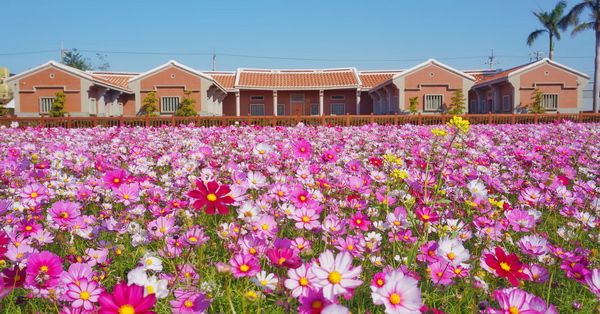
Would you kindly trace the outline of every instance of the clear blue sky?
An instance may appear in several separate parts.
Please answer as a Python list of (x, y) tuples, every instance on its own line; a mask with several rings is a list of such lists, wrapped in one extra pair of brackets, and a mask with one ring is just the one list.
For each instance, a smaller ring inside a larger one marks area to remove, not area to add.
[[(499, 63), (496, 68), (506, 69), (529, 62), (529, 53), (536, 51), (548, 52), (548, 36), (542, 35), (531, 48), (525, 44), (528, 33), (543, 27), (530, 11), (551, 10), (558, 1), (504, 0), (415, 1), (401, 0), (340, 1), (324, 0), (273, 0), (235, 1), (217, 0), (155, 1), (111, 0), (95, 1), (77, 0), (43, 1), (3, 0), (0, 4), (3, 28), (0, 52), (0, 67), (8, 67), (12, 73), (19, 73), (51, 60), (60, 61), (61, 41), (66, 49), (77, 48), (83, 55), (97, 62), (96, 52), (103, 52), (113, 71), (145, 72), (172, 59), (198, 70), (212, 70), (212, 51), (217, 53), (217, 70), (234, 70), (238, 68), (267, 68), (290, 69), (355, 67), (360, 70), (405, 69), (431, 58), (461, 70), (490, 68), (486, 63), (493, 49)], [(571, 38), (568, 30), (555, 45), (555, 61), (592, 76), (594, 55), (594, 35), (590, 30)], [(568, 9), (580, 1), (568, 0)]]

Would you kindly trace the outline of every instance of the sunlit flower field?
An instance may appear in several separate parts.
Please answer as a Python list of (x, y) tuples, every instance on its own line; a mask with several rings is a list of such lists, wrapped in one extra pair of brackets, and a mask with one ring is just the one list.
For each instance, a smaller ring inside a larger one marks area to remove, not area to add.
[(557, 123), (546, 125), (472, 125), (456, 117), (446, 125), (431, 126), (273, 127), (241, 126), (202, 128), (190, 126), (151, 128), (106, 128), (80, 129), (3, 127), (0, 132), (0, 312), (13, 313), (441, 313), (594, 313), (600, 306), (600, 124)]

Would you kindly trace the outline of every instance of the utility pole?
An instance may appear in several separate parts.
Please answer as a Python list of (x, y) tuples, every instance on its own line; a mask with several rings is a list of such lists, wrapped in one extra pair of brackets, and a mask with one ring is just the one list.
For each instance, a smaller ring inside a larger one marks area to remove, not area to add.
[(494, 56), (494, 52), (492, 48), (491, 52), (492, 54), (488, 59), (490, 60), (484, 64), (489, 64), (490, 66), (490, 70), (493, 70), (494, 65), (499, 64), (499, 62), (494, 62), (494, 60), (496, 57)]
[(213, 71), (216, 71), (216, 53), (214, 49), (213, 54)]
[(534, 61), (538, 61), (541, 60), (543, 55), (547, 53), (544, 52), (536, 51), (529, 54), (530, 58), (530, 62)]
[(64, 54), (65, 52), (63, 42), (61, 42), (61, 64), (64, 64)]

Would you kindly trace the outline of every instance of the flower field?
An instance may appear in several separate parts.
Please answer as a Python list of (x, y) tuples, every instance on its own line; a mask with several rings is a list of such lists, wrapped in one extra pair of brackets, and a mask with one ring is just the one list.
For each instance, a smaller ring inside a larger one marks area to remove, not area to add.
[(441, 126), (274, 127), (241, 126), (202, 128), (191, 126), (152, 128), (102, 128), (82, 129), (2, 127), (0, 135), (0, 311), (10, 313), (348, 313), (594, 313), (600, 309), (600, 124), (557, 123), (548, 125), (471, 125), (458, 117)]

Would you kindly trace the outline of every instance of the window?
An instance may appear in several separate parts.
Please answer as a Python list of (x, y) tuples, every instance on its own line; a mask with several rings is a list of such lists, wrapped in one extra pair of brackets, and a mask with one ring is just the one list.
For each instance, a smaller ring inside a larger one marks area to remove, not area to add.
[(96, 101), (98, 101), (94, 98), (90, 98), (89, 101), (89, 114), (96, 114)]
[(442, 109), (443, 101), (443, 95), (425, 95), (425, 110), (440, 110)]
[(472, 100), (470, 104), (470, 111), (471, 113), (475, 113), (477, 110), (477, 100)]
[(111, 105), (111, 115), (114, 116), (120, 116), (122, 113), (122, 108), (123, 104), (122, 103), (118, 103), (114, 102)]
[(250, 100), (264, 100), (264, 96), (250, 96)]
[(331, 100), (344, 100), (345, 98), (345, 96), (343, 95), (332, 95), (331, 98)]
[(482, 113), (486, 113), (486, 100), (481, 100), (480, 103), (480, 108), (479, 112)]
[(264, 104), (250, 104), (250, 115), (255, 116), (263, 116), (265, 115), (265, 111)]
[(320, 103), (311, 103), (310, 106), (310, 114), (313, 115), (320, 115), (319, 104)]
[(541, 106), (546, 109), (550, 110), (554, 110), (558, 109), (558, 94), (544, 94), (543, 93), (542, 98)]
[(511, 109), (511, 97), (510, 95), (506, 95), (504, 96), (503, 97), (503, 111), (510, 111)]
[(345, 115), (346, 113), (345, 107), (345, 103), (331, 103), (331, 115)]
[(40, 100), (40, 113), (43, 114), (48, 114), (50, 111), (55, 100), (55, 98), (47, 97), (41, 97)]
[(161, 107), (160, 109), (161, 113), (173, 113), (178, 110), (180, 99), (179, 97), (161, 97)]
[(294, 102), (300, 102), (304, 103), (304, 94), (291, 94), (291, 101)]
[(280, 115), (285, 115), (285, 104), (277, 104), (277, 113), (278, 117)]

